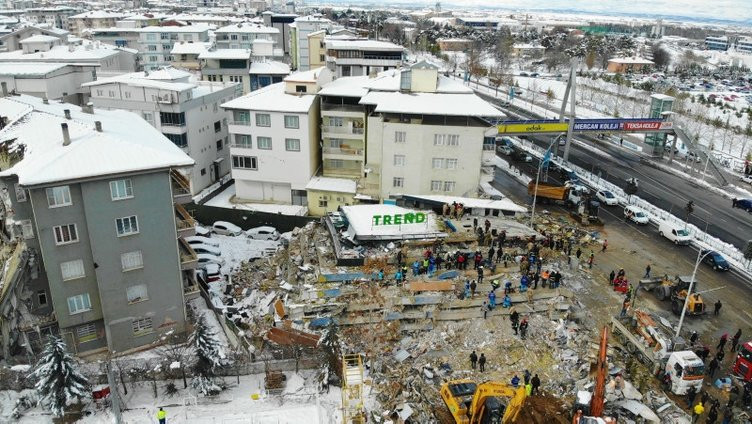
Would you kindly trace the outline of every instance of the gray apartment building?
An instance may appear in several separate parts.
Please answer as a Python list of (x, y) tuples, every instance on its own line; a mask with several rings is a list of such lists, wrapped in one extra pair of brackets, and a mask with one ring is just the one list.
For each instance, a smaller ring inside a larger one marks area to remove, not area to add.
[(33, 295), (21, 301), (25, 310), (17, 314), (17, 328), (1, 328), (22, 340), (37, 341), (47, 333), (59, 332), (76, 354), (99, 351), (122, 352), (151, 344), (167, 331), (183, 331), (185, 323), (185, 299), (196, 294), (197, 286), (193, 270), (197, 263), (196, 254), (180, 237), (194, 233), (194, 223), (180, 203), (190, 200), (189, 186), (181, 171), (193, 167), (194, 161), (139, 116), (129, 112), (97, 110), (25, 96), (5, 96), (0, 99), (0, 182), (5, 210), (3, 231), (22, 260), (8, 262), (9, 283), (25, 285), (24, 290), (11, 287), (0, 296), (3, 316), (10, 316), (7, 295), (25, 291)]

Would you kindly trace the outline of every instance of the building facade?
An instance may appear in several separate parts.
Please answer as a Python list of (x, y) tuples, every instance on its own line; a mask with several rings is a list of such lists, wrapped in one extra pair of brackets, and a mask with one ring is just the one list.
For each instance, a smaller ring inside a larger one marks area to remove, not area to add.
[(69, 28), (64, 28), (77, 35), (78, 36), (83, 36), (90, 30), (95, 29), (115, 27), (117, 22), (127, 17), (127, 14), (117, 12), (113, 12), (101, 10), (93, 10), (78, 14), (69, 16), (68, 17)]
[(336, 77), (367, 75), (401, 67), (404, 51), (404, 47), (388, 42), (364, 39), (341, 39), (332, 37), (324, 40), (326, 51), (326, 64), (334, 73)]
[(728, 50), (729, 45), (729, 41), (728, 37), (724, 36), (709, 36), (705, 38), (705, 46), (707, 50), (715, 50), (724, 51)]
[(58, 100), (79, 105), (85, 104), (89, 98), (89, 90), (81, 85), (96, 79), (96, 65), (83, 65), (64, 63), (34, 62), (13, 62), (9, 61), (0, 63), (0, 82), (4, 83), (8, 91), (12, 91), (50, 100)]

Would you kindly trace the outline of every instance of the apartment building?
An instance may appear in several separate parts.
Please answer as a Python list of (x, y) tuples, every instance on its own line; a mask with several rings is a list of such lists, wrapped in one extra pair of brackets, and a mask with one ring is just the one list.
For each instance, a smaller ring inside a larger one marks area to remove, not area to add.
[(218, 106), (240, 95), (238, 84), (227, 82), (191, 82), (190, 73), (170, 67), (166, 67), (155, 71), (137, 72), (109, 78), (105, 78), (85, 84), (91, 91), (91, 101), (95, 107), (107, 109), (120, 109), (130, 111), (142, 117), (195, 161), (195, 165), (187, 175), (192, 194), (196, 194), (228, 173), (230, 169), (230, 149), (228, 145), (228, 124), (225, 112)]
[(69, 28), (63, 28), (67, 29), (77, 36), (82, 36), (92, 29), (97, 29), (115, 27), (117, 22), (127, 17), (129, 14), (102, 10), (93, 10), (69, 16), (68, 18)]
[(12, 272), (27, 272), (29, 281), (24, 289), (33, 290), (29, 314), (23, 315), (17, 324), (18, 329), (39, 340), (43, 334), (59, 332), (73, 353), (102, 351), (121, 352), (151, 344), (169, 331), (183, 332), (185, 322), (185, 299), (197, 293), (193, 268), (197, 262), (195, 252), (179, 237), (193, 232), (194, 223), (177, 201), (187, 198), (180, 183), (179, 170), (193, 166), (194, 161), (138, 116), (126, 111), (83, 110), (75, 106), (22, 95), (0, 97), (0, 114), (4, 115), (6, 123), (0, 131), (0, 141), (10, 153), (0, 173), (0, 182), (7, 190), (4, 195), (10, 204), (10, 234), (29, 260), (24, 267)]
[[(305, 71), (312, 69), (311, 62), (311, 50), (315, 51), (323, 48), (323, 36), (319, 31), (326, 30), (330, 32), (338, 26), (331, 21), (318, 15), (307, 16), (296, 18), (292, 24), (289, 24), (290, 30), (290, 55), (292, 63), (292, 69), (300, 71)], [(313, 33), (319, 33), (320, 37), (314, 36), (312, 40), (309, 36)], [(320, 53), (318, 56), (320, 63), (324, 61)]]
[(728, 50), (729, 45), (729, 41), (728, 37), (724, 36), (707, 36), (705, 39), (705, 46), (707, 50), (715, 50), (724, 51)]
[(275, 45), (282, 48), (285, 55), (290, 54), (290, 26), (299, 15), (293, 14), (287, 14), (275, 13), (270, 11), (266, 11), (261, 14), (265, 26), (275, 28), (279, 31), (274, 37)]
[(365, 39), (344, 39), (337, 37), (326, 37), (324, 41), (326, 52), (326, 65), (337, 77), (366, 75), (400, 67), (402, 63), (405, 49), (401, 46), (388, 42)]
[(331, 73), (325, 67), (294, 74), (285, 78), (283, 82), (264, 87), (222, 105), (231, 115), (230, 127), (232, 166), (232, 176), (235, 181), (236, 196), (240, 200), (299, 205), (306, 205), (306, 186), (319, 167), (319, 115), (317, 93), (323, 83), (331, 82)]
[(199, 57), (202, 53), (209, 51), (214, 43), (208, 42), (200, 42), (196, 43), (181, 41), (179, 43), (175, 43), (170, 53), (172, 58), (171, 65), (175, 67), (195, 71), (199, 71), (201, 68), (201, 63)]
[(24, 16), (30, 21), (36, 24), (45, 24), (51, 27), (65, 30), (69, 30), (69, 18), (81, 12), (76, 8), (64, 6), (54, 6), (52, 7), (39, 7), (28, 9), (25, 12)]
[(748, 37), (742, 37), (740, 38), (739, 38), (736, 45), (736, 49), (741, 52), (748, 53), (752, 53), (752, 38)]
[(41, 28), (33, 26), (27, 26), (0, 36), (0, 52), (13, 51), (22, 49), (21, 41), (36, 35), (42, 35), (60, 38), (62, 43), (67, 43), (68, 31), (51, 28)]
[(203, 52), (198, 55), (202, 80), (214, 82), (233, 82), (239, 84), (243, 93), (248, 93), (250, 90), (250, 79), (251, 51), (244, 49), (218, 49)]
[(96, 65), (82, 65), (71, 63), (25, 62), (14, 62), (10, 61), (0, 63), (0, 80), (5, 86), (7, 91), (31, 95), (40, 98), (63, 101), (79, 105), (85, 104), (89, 97), (89, 90), (81, 85), (96, 79)]
[[(215, 30), (216, 44), (217, 49), (239, 49), (252, 50), (255, 56), (273, 56), (273, 51), (266, 52), (267, 46), (274, 46), (275, 39), (279, 36), (279, 29), (258, 24), (245, 22), (226, 26)], [(284, 52), (280, 49), (278, 56), (282, 56)]]

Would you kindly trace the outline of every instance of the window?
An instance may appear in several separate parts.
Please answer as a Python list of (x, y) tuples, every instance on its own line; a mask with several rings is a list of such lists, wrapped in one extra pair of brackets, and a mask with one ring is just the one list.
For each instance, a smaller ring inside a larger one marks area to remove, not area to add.
[(257, 136), (257, 148), (260, 149), (267, 150), (271, 150), (272, 148), (272, 139), (269, 137), (263, 137), (259, 136), (258, 138)]
[(162, 44), (162, 49), (166, 51), (170, 51), (172, 48), (173, 47), (169, 44)]
[(17, 202), (25, 202), (27, 201), (27, 197), (25, 189), (23, 188), (18, 184), (14, 184), (15, 193)]
[(115, 97), (115, 92), (111, 90), (108, 91), (108, 96), (112, 98), (113, 97)]
[(150, 34), (146, 34), (146, 40), (149, 41), (155, 41), (156, 39), (156, 34), (152, 33), (148, 33)]
[(395, 143), (405, 143), (406, 141), (406, 132), (402, 131), (396, 131), (395, 134)]
[(129, 91), (125, 91), (127, 92), (124, 92), (125, 98), (130, 99), (131, 97), (131, 93)]
[(238, 40), (238, 35), (236, 34), (231, 34), (230, 36), (230, 40)]
[(134, 336), (138, 336), (148, 334), (153, 331), (152, 326), (152, 317), (147, 317), (145, 318), (137, 319), (132, 321), (132, 325), (133, 331)]
[(143, 119), (152, 124), (154, 119), (153, 114), (150, 112), (143, 112)]
[(329, 147), (336, 149), (340, 149), (342, 147), (343, 141), (342, 139), (338, 139), (332, 138), (333, 139), (329, 139)]
[(440, 158), (433, 158), (432, 161), (432, 168), (434, 169), (443, 168), (444, 166), (444, 159)]
[(206, 168), (201, 168), (200, 173), (201, 177), (202, 176), (206, 175)]
[(444, 191), (447, 192), (453, 192), (455, 189), (455, 182), (453, 181), (445, 181), (444, 184)]
[(394, 155), (393, 162), (394, 166), (400, 166), (400, 167), (405, 165), (405, 155)]
[(37, 295), (38, 305), (43, 306), (47, 304), (47, 296), (45, 291), (43, 290), (39, 290), (37, 293)]
[(327, 200), (319, 199), (318, 203), (319, 205), (319, 207), (326, 207), (328, 206), (328, 202)]
[(126, 288), (127, 299), (129, 303), (134, 303), (143, 301), (148, 300), (147, 287), (144, 283), (140, 285), (133, 286)]
[(431, 191), (440, 191), (442, 186), (442, 182), (441, 181), (433, 180), (431, 182)]
[(245, 111), (239, 111), (235, 112), (235, 117), (236, 123), (247, 125), (251, 124), (250, 123), (250, 116), (249, 112)]
[(404, 178), (402, 177), (394, 177), (393, 180), (393, 187), (398, 188), (404, 187)]
[(285, 139), (285, 147), (287, 151), (300, 151), (300, 140), (298, 139)]
[(447, 139), (447, 145), (450, 146), (458, 146), (459, 144), (459, 135), (453, 134), (448, 134), (450, 135), (446, 135)]
[(88, 323), (78, 327), (76, 330), (79, 343), (83, 343), (94, 340), (98, 339), (98, 335), (96, 329), (96, 325), (93, 323)]
[(446, 168), (449, 169), (456, 169), (458, 165), (458, 159), (451, 159), (447, 158), (445, 164), (446, 162)]
[(72, 204), (71, 198), (70, 191), (68, 186), (59, 186), (59, 187), (46, 188), (47, 201), (50, 208), (60, 207), (70, 205)]
[(320, 55), (320, 62), (324, 62), (325, 60), (325, 55)]
[(258, 169), (257, 164), (257, 158), (248, 156), (240, 156), (232, 155), (232, 167), (236, 169), (243, 169), (256, 170)]
[(183, 112), (178, 113), (168, 112), (160, 112), (160, 119), (161, 125), (170, 126), (185, 126), (186, 122), (185, 121), (185, 113)]
[(344, 123), (343, 118), (341, 117), (329, 117), (329, 126), (336, 127), (342, 127)]
[(69, 311), (69, 314), (72, 315), (84, 312), (91, 310), (90, 298), (88, 292), (80, 295), (74, 296), (67, 299)]
[(53, 231), (55, 238), (56, 245), (60, 245), (78, 242), (78, 238), (77, 229), (75, 224), (66, 224), (68, 225), (57, 226), (53, 227)]
[(96, 92), (98, 97), (102, 97), (103, 95), (103, 90), (97, 89)]
[(157, 50), (157, 46), (155, 45), (148, 45), (147, 48), (148, 51), (155, 51)]
[(285, 115), (284, 118), (284, 122), (285, 128), (288, 128), (295, 129), (299, 128), (299, 117), (294, 115)]
[(64, 282), (65, 281), (82, 278), (85, 277), (85, 273), (83, 261), (80, 259), (76, 260), (63, 262), (60, 265), (62, 278)]
[(217, 151), (221, 151), (223, 148), (223, 142), (221, 139), (216, 141), (216, 149)]
[(132, 270), (137, 269), (143, 268), (143, 259), (141, 251), (134, 251), (121, 254), (121, 264), (123, 272)]
[(252, 148), (252, 143), (251, 136), (249, 135), (242, 135), (236, 134), (235, 137), (235, 147), (248, 148)]
[(118, 236), (125, 236), (139, 233), (137, 218), (134, 214), (134, 216), (130, 216), (116, 219), (116, 231)]
[(304, 85), (296, 85), (295, 88), (296, 93), (307, 93), (307, 87)]
[(133, 197), (133, 192), (131, 179), (122, 179), (109, 182), (111, 194), (111, 200), (119, 200), (131, 198)]
[(344, 160), (338, 159), (330, 159), (329, 162), (331, 168), (344, 168)]
[(441, 134), (435, 134), (434, 137), (434, 146), (443, 146), (445, 143), (445, 135)]
[(260, 127), (270, 127), (271, 125), (270, 115), (268, 114), (263, 114), (257, 113), (256, 115), (255, 113), (256, 119), (256, 125)]
[(32, 224), (31, 220), (22, 220), (18, 223), (20, 224), (23, 238), (27, 240), (29, 239), (33, 239), (34, 237), (34, 233)]
[(187, 147), (187, 134), (183, 133), (184, 134), (175, 134), (163, 133), (163, 135), (177, 146), (180, 147)]
[(215, 133), (221, 132), (222, 126), (222, 125), (221, 121), (216, 121), (214, 124), (214, 129)]

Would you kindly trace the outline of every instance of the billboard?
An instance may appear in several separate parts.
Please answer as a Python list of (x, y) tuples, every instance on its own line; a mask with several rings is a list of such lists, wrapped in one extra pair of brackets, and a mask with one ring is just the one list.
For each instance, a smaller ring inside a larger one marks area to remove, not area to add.
[(574, 131), (615, 131), (620, 130), (620, 121), (613, 119), (606, 120), (576, 120), (574, 124)]
[(555, 133), (566, 132), (568, 127), (568, 123), (562, 123), (558, 122), (552, 123), (547, 123), (543, 122), (541, 123), (524, 123), (502, 124), (498, 125), (498, 131), (500, 134), (511, 133)]
[[(576, 119), (573, 125), (573, 130), (577, 132), (586, 132), (590, 131), (599, 132), (617, 131), (636, 132), (647, 132), (673, 129), (672, 122), (663, 121), (659, 119), (632, 119)], [(498, 124), (498, 130), (499, 134), (556, 133), (566, 132), (568, 128), (568, 122), (560, 122), (553, 120), (541, 120), (539, 121), (510, 121)]]

